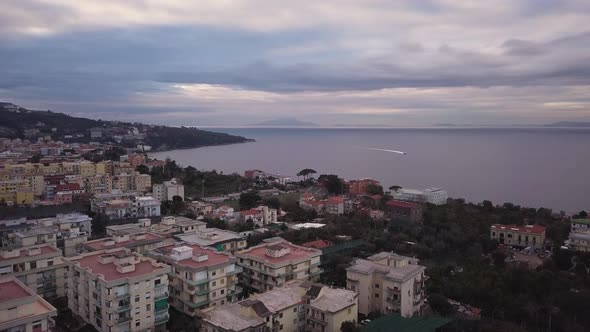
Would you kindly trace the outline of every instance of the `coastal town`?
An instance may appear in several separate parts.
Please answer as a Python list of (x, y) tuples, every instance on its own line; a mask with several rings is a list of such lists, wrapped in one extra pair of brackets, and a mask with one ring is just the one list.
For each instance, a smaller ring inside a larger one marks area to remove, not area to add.
[[(314, 177), (315, 169), (304, 169), (294, 178), (254, 169), (239, 175), (243, 190), (218, 194), (204, 178), (193, 188), (186, 187), (187, 178), (179, 178), (165, 169), (182, 169), (172, 161), (148, 158), (144, 147), (125, 148), (121, 154), (108, 154), (115, 146), (99, 144), (69, 144), (40, 138), (36, 141), (0, 139), (0, 197), (2, 217), (0, 224), (1, 317), (0, 329), (10, 331), (56, 331), (90, 329), (98, 331), (162, 331), (183, 329), (189, 331), (385, 331), (384, 325), (392, 331), (441, 331), (454, 324), (485, 320), (486, 311), (462, 298), (449, 298), (429, 285), (435, 255), (420, 254), (421, 243), (391, 234), (401, 227), (423, 227), (433, 220), (430, 211), (457, 203), (441, 188), (412, 189), (385, 185), (370, 178), (346, 180), (331, 174)], [(568, 224), (569, 235), (561, 244), (549, 236), (547, 226), (538, 223), (512, 224), (502, 220), (488, 224), (486, 243), (491, 247), (478, 255), (491, 257), (490, 264), (535, 270), (553, 259), (554, 250), (583, 253), (590, 249), (590, 221), (584, 213), (574, 216), (548, 212), (551, 221)], [(378, 230), (380, 239), (368, 237), (362, 228)], [(105, 157), (98, 161), (84, 159), (90, 153)], [(384, 233), (393, 244), (379, 244)], [(483, 202), (481, 209), (494, 209), (490, 202)], [(460, 273), (463, 268), (456, 265), (451, 273)], [(420, 256), (431, 258), (422, 265)], [(356, 222), (351, 231), (344, 226)]]

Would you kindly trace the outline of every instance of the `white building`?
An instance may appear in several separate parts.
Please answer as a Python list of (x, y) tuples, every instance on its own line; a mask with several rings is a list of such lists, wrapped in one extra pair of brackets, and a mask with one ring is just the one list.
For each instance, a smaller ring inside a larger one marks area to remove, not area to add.
[(153, 196), (157, 199), (161, 201), (173, 200), (173, 196), (180, 196), (184, 201), (184, 186), (178, 182), (180, 181), (176, 179), (172, 179), (169, 181), (165, 181), (161, 184), (153, 184)]
[(363, 259), (357, 259), (347, 270), (347, 289), (358, 292), (359, 296), (359, 313), (366, 315), (372, 312), (379, 312), (387, 314), (397, 313), (404, 317), (410, 317), (417, 314), (421, 314), (424, 306), (424, 283), (427, 278), (425, 274), (425, 267), (417, 264), (417, 260), (412, 258), (386, 252), (382, 252)]
[(429, 188), (424, 190), (410, 189), (406, 188), (402, 188), (398, 190), (393, 192), (393, 198), (397, 200), (420, 203), (427, 202), (432, 204), (439, 205), (446, 204), (448, 198), (448, 194), (445, 190), (438, 188)]

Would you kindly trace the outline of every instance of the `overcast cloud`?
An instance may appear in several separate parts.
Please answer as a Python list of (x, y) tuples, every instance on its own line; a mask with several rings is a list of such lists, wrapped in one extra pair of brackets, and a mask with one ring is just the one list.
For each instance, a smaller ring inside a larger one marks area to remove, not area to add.
[(151, 1), (3, 0), (0, 4), (0, 99), (36, 109), (48, 109), (102, 119), (139, 120), (153, 123), (205, 125), (244, 125), (287, 116), (324, 125), (358, 125), (427, 126), (437, 123), (479, 124), (535, 124), (559, 121), (590, 121), (590, 2), (586, 0), (559, 1), (537, 0), (458, 1), (454, 0), (280, 1), (185, 1), (181, 0)]

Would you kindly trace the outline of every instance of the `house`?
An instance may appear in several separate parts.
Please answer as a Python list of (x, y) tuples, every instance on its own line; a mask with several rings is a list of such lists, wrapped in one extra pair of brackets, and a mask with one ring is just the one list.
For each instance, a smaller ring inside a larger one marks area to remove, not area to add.
[(501, 244), (522, 247), (527, 247), (542, 248), (545, 240), (545, 227), (538, 225), (527, 225), (523, 226), (511, 225), (493, 224), (490, 228), (491, 239), (496, 240)]
[(416, 203), (406, 202), (393, 199), (387, 202), (386, 205), (385, 210), (388, 217), (394, 219), (407, 219), (413, 222), (422, 222), (422, 206)]

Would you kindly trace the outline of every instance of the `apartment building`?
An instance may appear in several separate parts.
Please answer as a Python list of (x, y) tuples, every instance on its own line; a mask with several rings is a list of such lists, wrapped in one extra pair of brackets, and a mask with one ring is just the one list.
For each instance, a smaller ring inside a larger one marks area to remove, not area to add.
[(87, 193), (94, 194), (105, 194), (110, 193), (113, 189), (113, 183), (112, 178), (110, 174), (96, 174), (95, 176), (83, 178), (83, 182), (84, 188)]
[(79, 252), (80, 244), (86, 241), (91, 235), (91, 218), (87, 215), (79, 213), (73, 213), (69, 214), (59, 214), (55, 217), (36, 219), (28, 219), (24, 218), (0, 220), (0, 232), (2, 243), (2, 247), (27, 247), (47, 243), (57, 247), (63, 252), (64, 256), (72, 256)]
[(362, 179), (360, 180), (353, 180), (349, 181), (349, 191), (351, 194), (360, 195), (364, 195), (368, 194), (367, 189), (371, 186), (380, 186), (380, 182), (372, 179)]
[(365, 259), (356, 259), (351, 266), (347, 268), (347, 289), (357, 292), (359, 296), (359, 313), (366, 315), (372, 312), (379, 312), (385, 314), (397, 313), (404, 317), (410, 317), (417, 314), (421, 314), (424, 306), (424, 284), (427, 279), (424, 266), (419, 265), (416, 259), (382, 251)]
[(173, 179), (169, 181), (165, 181), (161, 184), (153, 184), (153, 196), (160, 201), (174, 200), (173, 199), (174, 196), (180, 196), (184, 201), (184, 187), (178, 179)]
[(94, 212), (105, 214), (112, 219), (117, 219), (141, 217), (149, 217), (160, 216), (160, 201), (148, 196), (134, 196), (130, 198), (118, 198), (102, 200), (102, 199), (96, 197), (92, 200), (91, 209)]
[(424, 194), (427, 202), (433, 204), (438, 205), (442, 205), (447, 203), (448, 197), (448, 193), (444, 190), (440, 188), (429, 188), (424, 190)]
[(164, 239), (163, 237), (150, 233), (136, 233), (134, 234), (114, 234), (110, 237), (93, 240), (81, 243), (85, 250), (90, 251), (97, 251), (106, 249), (121, 248), (125, 248), (135, 252), (144, 253), (158, 246)]
[(138, 192), (145, 192), (149, 191), (152, 185), (151, 182), (151, 176), (147, 174), (141, 174), (138, 172), (133, 172), (129, 173), (123, 173), (113, 176), (113, 189), (122, 191), (123, 192), (135, 191)]
[(202, 331), (206, 332), (225, 331), (248, 332), (277, 331), (299, 331), (324, 332), (339, 331), (343, 322), (348, 321), (355, 322), (358, 314), (358, 298), (357, 293), (343, 289), (337, 289), (307, 281), (293, 280), (283, 286), (261, 294), (257, 294), (239, 302), (209, 309), (204, 312)]
[(166, 331), (165, 323), (169, 320), (168, 309), (168, 275), (171, 270), (169, 266), (157, 262), (152, 259), (131, 252), (127, 249), (117, 249), (96, 251), (65, 259), (68, 266), (68, 306), (74, 314), (100, 331)]
[(132, 223), (116, 225), (111, 225), (106, 227), (106, 231), (109, 236), (117, 234), (132, 234), (149, 232), (158, 235), (165, 237), (171, 237), (180, 233), (193, 232), (201, 228), (206, 229), (206, 223), (181, 216), (165, 216), (167, 217), (162, 217), (161, 222), (152, 224), (151, 219), (147, 218), (139, 219), (137, 223)]
[(242, 270), (236, 263), (236, 258), (226, 253), (218, 252), (214, 249), (201, 246), (180, 243), (182, 244), (161, 247), (149, 252), (148, 256), (171, 266), (172, 270), (169, 277), (171, 293), (171, 305), (181, 312), (193, 317), (200, 315), (200, 310), (209, 307), (219, 306), (236, 301), (242, 290), (237, 284), (238, 280), (238, 275)]
[(570, 231), (572, 232), (581, 233), (586, 232), (590, 232), (590, 219), (571, 219), (570, 222)]
[(321, 250), (299, 246), (278, 237), (277, 240), (272, 242), (268, 242), (234, 253), (238, 259), (238, 263), (243, 269), (243, 273), (240, 277), (243, 284), (260, 292), (264, 292), (283, 285), (290, 280), (318, 280), (322, 271), (319, 267), (321, 254)]
[(53, 317), (57, 316), (57, 309), (43, 299), (32, 290), (14, 277), (5, 277), (0, 277), (0, 331), (17, 332), (48, 332), (54, 325)]
[(44, 244), (38, 246), (23, 248), (8, 249), (0, 251), (0, 275), (11, 275), (15, 277), (37, 293), (46, 299), (51, 299), (65, 296), (65, 264), (62, 259), (61, 251), (54, 246)]
[(574, 250), (579, 251), (585, 252), (590, 251), (590, 232), (572, 232), (569, 234), (568, 243), (569, 247)]
[(247, 244), (245, 237), (235, 232), (227, 230), (223, 230), (216, 228), (206, 228), (206, 225), (202, 225), (193, 231), (188, 231), (182, 234), (178, 234), (174, 236), (177, 240), (202, 246), (217, 248), (218, 251), (234, 252), (246, 248)]
[(496, 240), (501, 244), (513, 246), (541, 248), (543, 246), (545, 239), (545, 227), (538, 225), (527, 225), (523, 226), (495, 224), (490, 226), (491, 239)]

